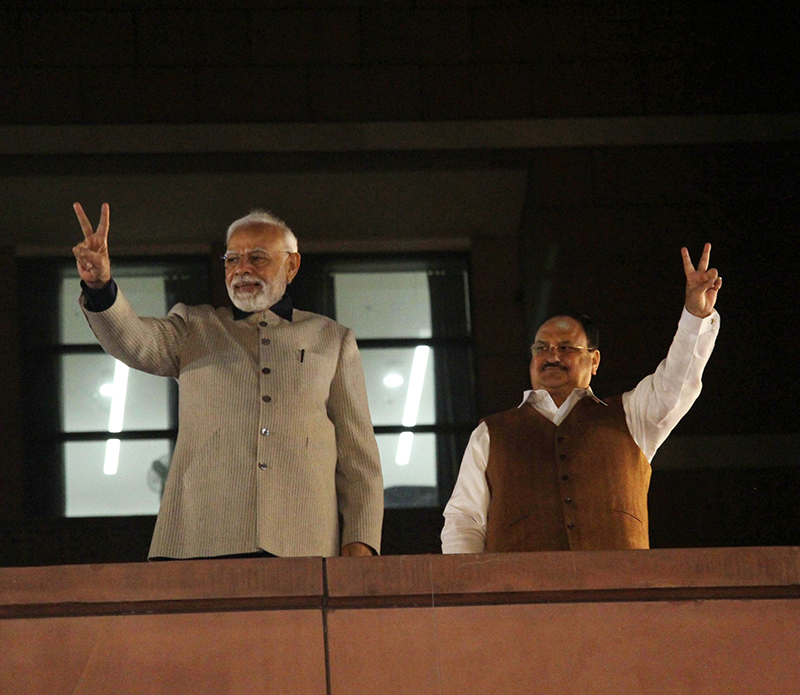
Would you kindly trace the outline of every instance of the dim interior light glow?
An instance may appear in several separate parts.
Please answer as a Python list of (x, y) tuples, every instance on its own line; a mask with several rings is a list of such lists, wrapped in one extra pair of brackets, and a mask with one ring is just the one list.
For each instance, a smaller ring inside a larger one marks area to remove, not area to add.
[[(116, 359), (108, 428), (108, 432), (118, 432), (122, 431), (127, 390), (129, 367)], [(119, 455), (121, 443), (119, 439), (107, 439), (103, 472), (107, 475), (116, 475), (118, 468)]]
[[(416, 346), (414, 354), (409, 381), (408, 391), (402, 421), (403, 427), (412, 427), (416, 425), (430, 350), (429, 346)], [(395, 463), (402, 466), (409, 464), (410, 454), (414, 436), (412, 432), (401, 432), (395, 459)]]
[(404, 379), (400, 374), (394, 373), (389, 373), (384, 377), (383, 382), (384, 385), (391, 388), (395, 388), (400, 386), (404, 383)]

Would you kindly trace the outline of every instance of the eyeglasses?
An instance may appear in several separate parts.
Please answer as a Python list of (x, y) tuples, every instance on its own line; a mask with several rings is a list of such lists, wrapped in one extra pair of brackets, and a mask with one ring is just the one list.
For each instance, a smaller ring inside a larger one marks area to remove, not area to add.
[[(233, 268), (237, 267), (243, 259), (250, 265), (257, 268), (262, 267), (270, 263), (273, 259), (267, 252), (257, 250), (242, 253), (228, 252), (221, 257), (226, 268)], [(291, 254), (291, 251), (283, 251), (282, 253)]]
[(530, 348), (533, 355), (540, 356), (547, 354), (554, 350), (561, 356), (574, 355), (584, 350), (590, 353), (596, 350), (595, 348), (584, 346), (578, 346), (567, 344), (563, 344), (555, 345), (543, 343), (536, 343)]

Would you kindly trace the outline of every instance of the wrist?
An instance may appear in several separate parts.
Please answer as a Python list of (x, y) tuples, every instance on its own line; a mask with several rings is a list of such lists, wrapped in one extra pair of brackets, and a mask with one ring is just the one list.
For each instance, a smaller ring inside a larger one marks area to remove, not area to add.
[(84, 284), (88, 287), (94, 290), (101, 290), (107, 288), (111, 281), (110, 277), (104, 280), (100, 280), (90, 281), (84, 280)]
[(692, 308), (685, 306), (686, 311), (692, 315), (700, 319), (704, 319), (709, 317), (713, 313), (713, 309), (707, 312), (702, 312)]

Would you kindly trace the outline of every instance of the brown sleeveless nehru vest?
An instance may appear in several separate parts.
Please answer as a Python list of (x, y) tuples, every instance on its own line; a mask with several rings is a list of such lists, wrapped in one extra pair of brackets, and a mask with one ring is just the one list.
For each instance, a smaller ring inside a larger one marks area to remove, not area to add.
[(486, 474), (490, 495), (485, 552), (579, 550), (645, 549), (649, 547), (647, 499), (651, 470), (649, 463), (634, 441), (627, 427), (621, 396), (608, 399), (607, 407), (588, 397), (579, 401), (562, 424), (557, 427), (528, 404), (485, 418), (490, 433), (490, 448)]

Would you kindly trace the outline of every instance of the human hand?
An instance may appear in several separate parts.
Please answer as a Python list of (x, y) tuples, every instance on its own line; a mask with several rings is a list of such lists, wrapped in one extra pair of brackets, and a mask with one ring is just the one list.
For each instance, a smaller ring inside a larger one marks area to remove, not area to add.
[(710, 256), (711, 244), (706, 243), (696, 269), (695, 268), (685, 247), (681, 249), (686, 280), (686, 291), (685, 308), (692, 314), (700, 318), (706, 318), (713, 312), (717, 297), (722, 284), (722, 279), (715, 268), (708, 268)]
[(368, 556), (373, 556), (373, 552), (369, 546), (360, 542), (352, 542), (341, 547), (341, 556), (345, 557)]
[(77, 268), (82, 280), (91, 288), (98, 289), (106, 286), (111, 278), (110, 261), (108, 251), (109, 205), (105, 202), (101, 208), (100, 220), (96, 230), (94, 231), (81, 205), (76, 202), (73, 206), (84, 235), (84, 240), (72, 249), (77, 263)]

